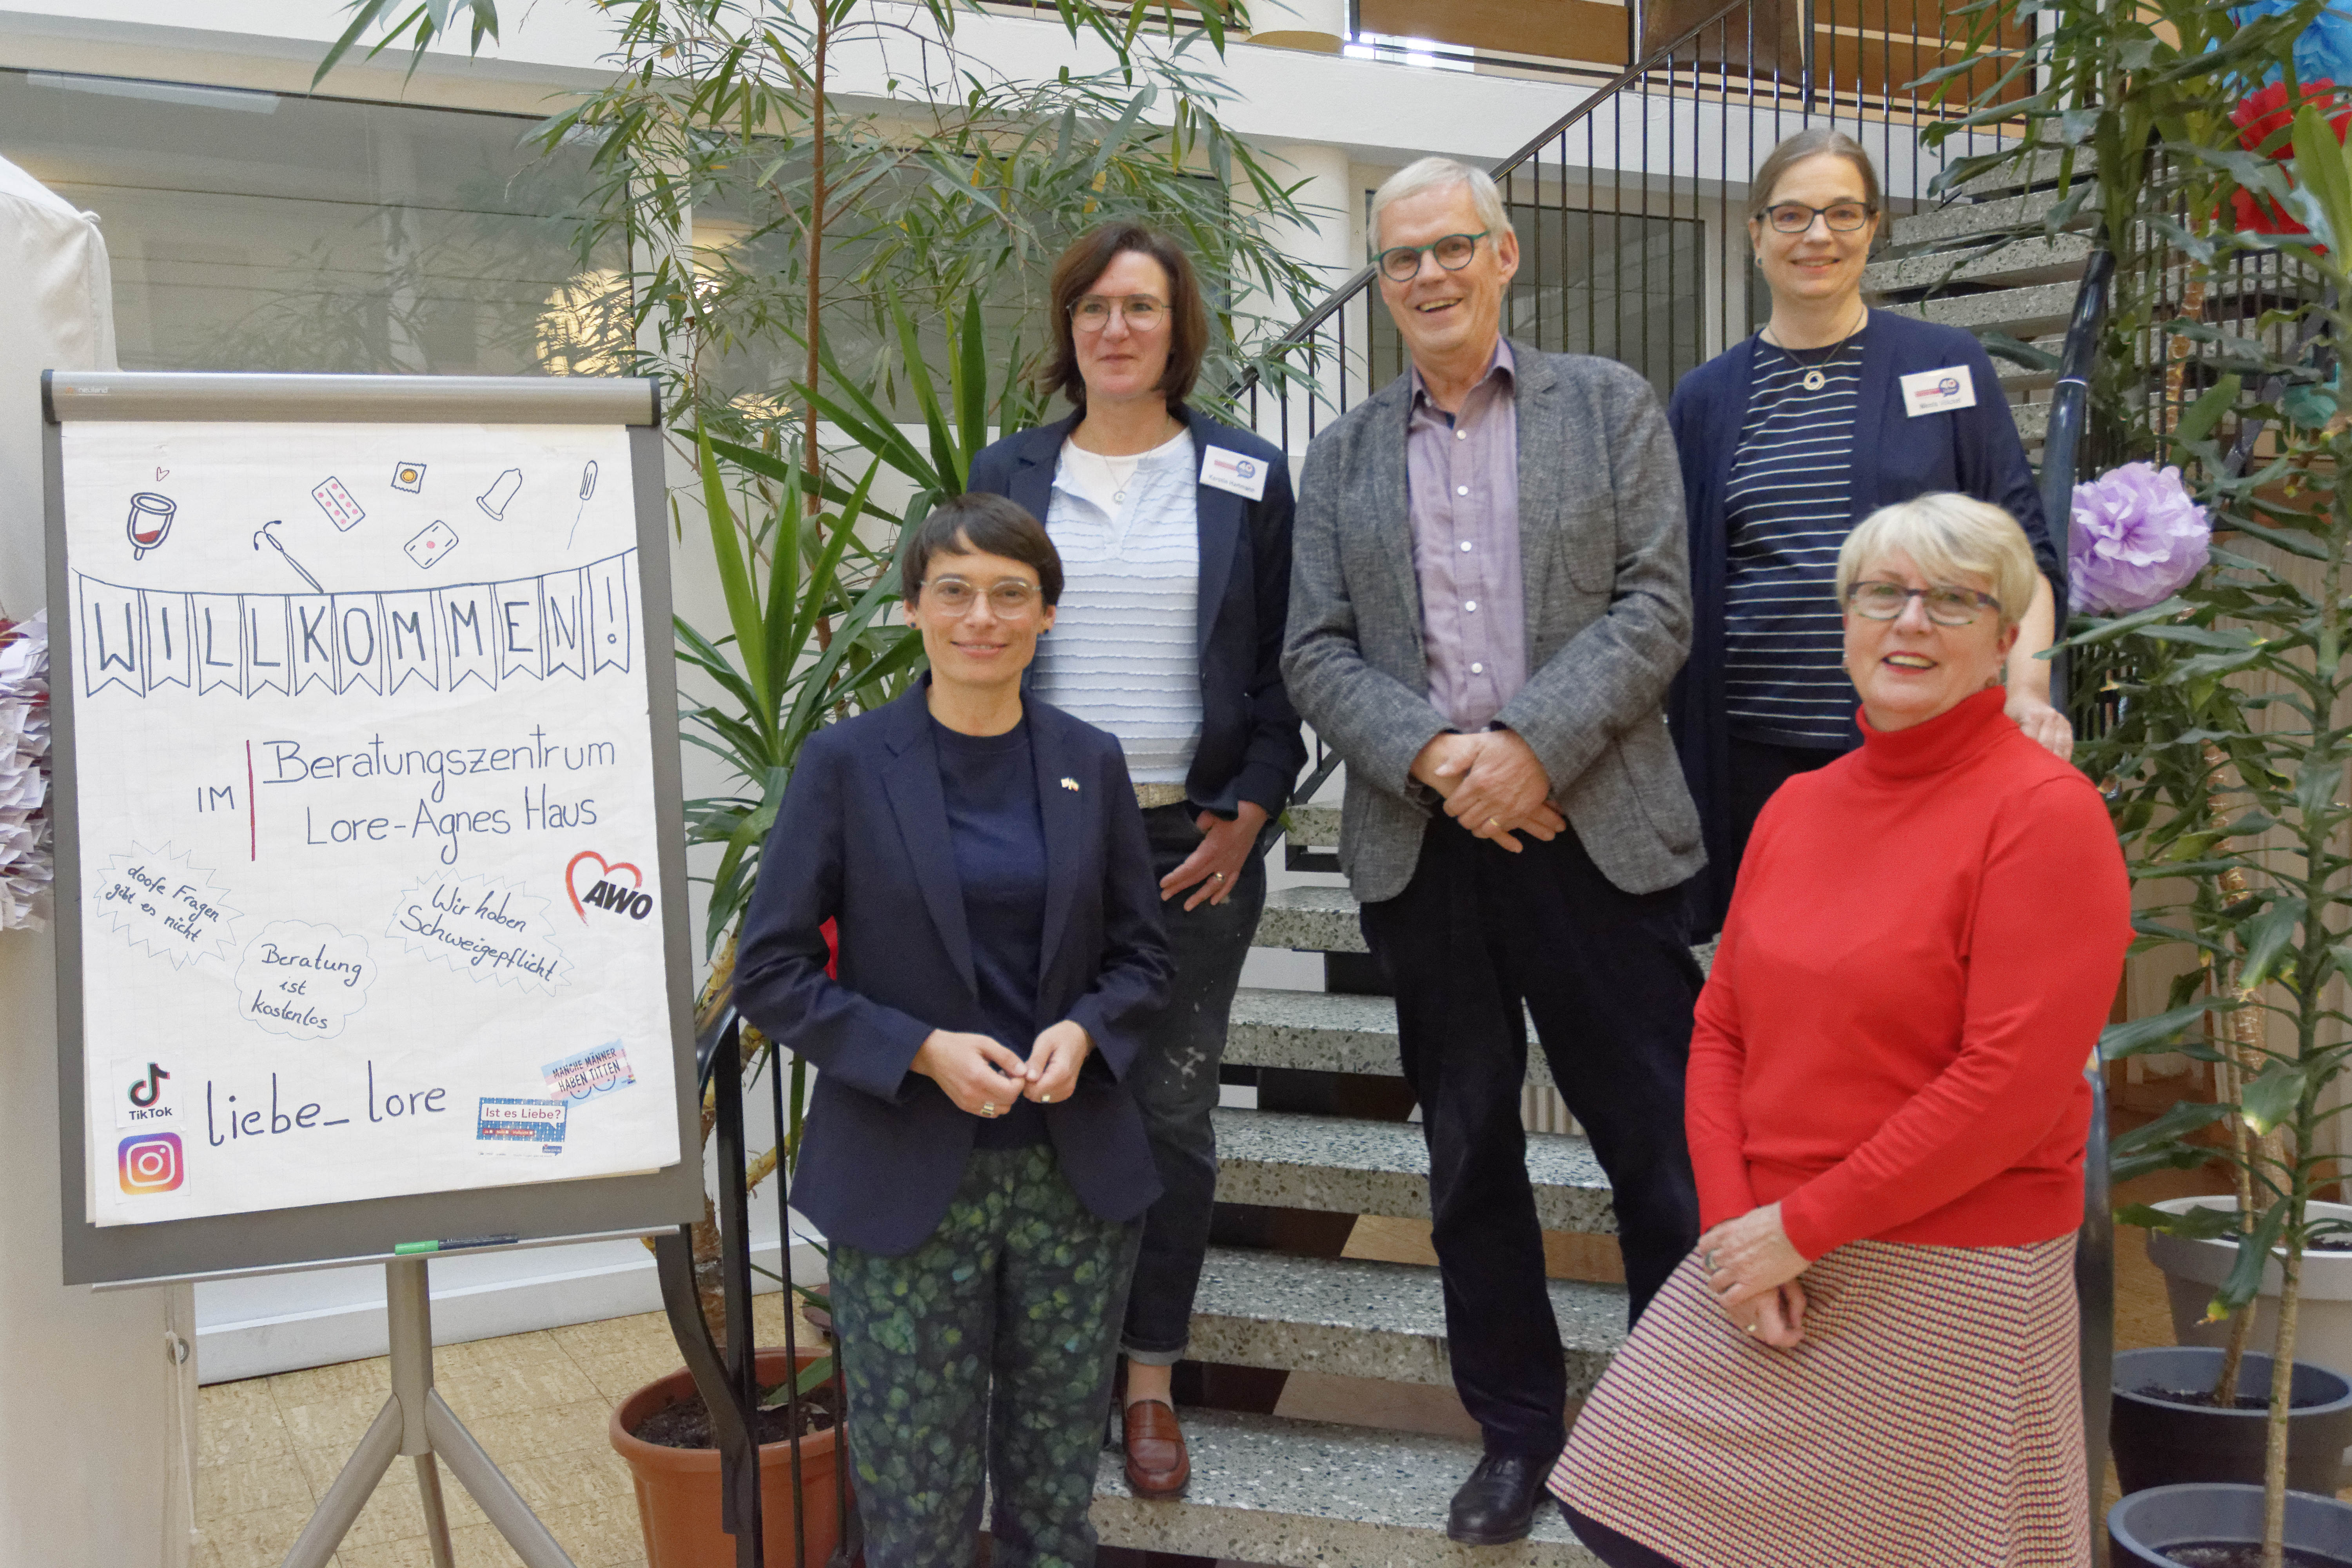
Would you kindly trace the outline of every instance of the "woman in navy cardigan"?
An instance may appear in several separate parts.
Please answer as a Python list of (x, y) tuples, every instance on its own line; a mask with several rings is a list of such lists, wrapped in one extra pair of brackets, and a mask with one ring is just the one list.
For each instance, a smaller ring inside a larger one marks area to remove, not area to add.
[[(931, 673), (896, 702), (822, 731), (803, 746), (766, 848), (740, 953), (735, 996), (748, 1020), (819, 1068), (792, 1200), (830, 1241), (831, 1300), (841, 1336), (857, 1488), (871, 1568), (940, 1568), (971, 1561), (985, 1473), (999, 1566), (1093, 1562), (1097, 1538), (1087, 1520), (1123, 1304), (1143, 1214), (1160, 1191), (1140, 1117), (1127, 1084), (1170, 967), (1144, 832), (1118, 741), (1022, 692), (1021, 681), (1062, 589), (1059, 560), (1040, 524), (1003, 498), (964, 495), (932, 511), (901, 557), (905, 616), (920, 630)], [(838, 979), (827, 976), (826, 921), (838, 923)]]
[(2072, 730), (2050, 701), (2050, 665), (2035, 657), (2052, 645), (2059, 572), (2034, 479), (1989, 355), (1967, 331), (1868, 308), (1862, 296), (1862, 276), (1882, 217), (1878, 177), (1864, 148), (1841, 132), (1813, 126), (1786, 140), (1766, 159), (1752, 184), (1749, 237), (1774, 303), (1766, 327), (1683, 378), (1669, 405), (1686, 497), (1694, 610), (1692, 650), (1668, 706), (1681, 763), (1701, 815), (1709, 865), (1693, 882), (1695, 937), (1719, 930), (1749, 832), (1764, 803), (1786, 778), (1824, 764), (1859, 745), (1853, 692), (1841, 664), (1841, 619), (1832, 585), (1838, 549), (1853, 522), (1884, 506), (1930, 491), (1957, 491), (2002, 507), (2024, 527), (2042, 574), (2006, 664), (2007, 713), (2031, 737), (2063, 758), (2071, 752)]
[(1229, 1014), (1266, 892), (1260, 831), (1281, 810), (1307, 753), (1279, 668), (1289, 593), (1292, 494), (1283, 453), (1254, 434), (1225, 426), (1185, 405), (1208, 342), (1209, 318), (1188, 257), (1167, 237), (1129, 224), (1106, 224), (1078, 237), (1057, 261), (1051, 282), (1053, 360), (1044, 378), (1076, 405), (1068, 418), (1002, 439), (974, 458), (970, 489), (1007, 495), (1045, 523), (1063, 560), (1067, 587), (1055, 629), (1041, 648), (1032, 689), (1118, 737), (1139, 789), (1175, 964), (1169, 1002), (1151, 1024), (1132, 1079), (1165, 1191), (1148, 1215), (1121, 1342), (1128, 1360), (1123, 1429), (1127, 1478), (1137, 1495), (1164, 1498), (1184, 1489), (1190, 1462), (1171, 1396), (1173, 1364), (1183, 1357), (1209, 1236), (1218, 1169), (1213, 1122)]

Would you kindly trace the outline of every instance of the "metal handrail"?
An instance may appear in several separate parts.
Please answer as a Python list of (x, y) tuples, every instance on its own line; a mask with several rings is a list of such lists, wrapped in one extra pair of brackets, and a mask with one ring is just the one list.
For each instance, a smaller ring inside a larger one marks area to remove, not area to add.
[[(1491, 177), (1504, 177), (1595, 111), (1604, 101), (1671, 61), (1676, 52), (1752, 0), (1729, 0), (1723, 5), (1593, 91), (1569, 112), (1486, 171)], [(1376, 275), (1376, 266), (1369, 262), (1280, 337), (1255, 363), (1245, 367), (1227, 395), (1236, 400), (1259, 384), (1262, 363), (1311, 340), (1312, 334), (1369, 285)]]

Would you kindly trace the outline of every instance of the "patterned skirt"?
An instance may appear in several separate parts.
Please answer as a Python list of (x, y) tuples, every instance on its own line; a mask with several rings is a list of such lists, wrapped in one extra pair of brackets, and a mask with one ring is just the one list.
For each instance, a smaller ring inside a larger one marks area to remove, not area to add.
[(1801, 1278), (1809, 1299), (1804, 1340), (1794, 1351), (1776, 1350), (1735, 1329), (1707, 1290), (1696, 1255), (1685, 1259), (1650, 1307), (1582, 1409), (1550, 1480), (1551, 1490), (1580, 1511), (1688, 1568), (1819, 1568), (1824, 1564), (1937, 1564), (1938, 1568), (2081, 1568), (2090, 1558), (2072, 1236), (2024, 1247), (1951, 1247), (1857, 1242), (1832, 1250)]

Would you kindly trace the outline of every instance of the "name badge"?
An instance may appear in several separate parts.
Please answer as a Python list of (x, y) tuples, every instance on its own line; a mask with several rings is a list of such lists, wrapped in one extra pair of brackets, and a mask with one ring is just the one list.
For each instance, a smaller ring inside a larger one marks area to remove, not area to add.
[(1970, 367), (1963, 364), (1901, 376), (1900, 384), (1909, 417), (1976, 406)]
[(1263, 500), (1269, 465), (1265, 460), (1214, 446), (1205, 447), (1199, 483), (1242, 496), (1252, 500)]

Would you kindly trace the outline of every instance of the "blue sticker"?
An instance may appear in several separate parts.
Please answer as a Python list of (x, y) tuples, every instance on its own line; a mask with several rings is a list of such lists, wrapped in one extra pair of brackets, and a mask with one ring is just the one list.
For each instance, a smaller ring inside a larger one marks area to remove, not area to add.
[(477, 1138), (478, 1151), (486, 1154), (549, 1156), (563, 1152), (567, 1116), (566, 1106), (561, 1100), (486, 1098), (479, 1100)]
[(541, 1069), (550, 1094), (564, 1100), (583, 1100), (629, 1087), (635, 1081), (622, 1042), (618, 1039), (544, 1065)]

